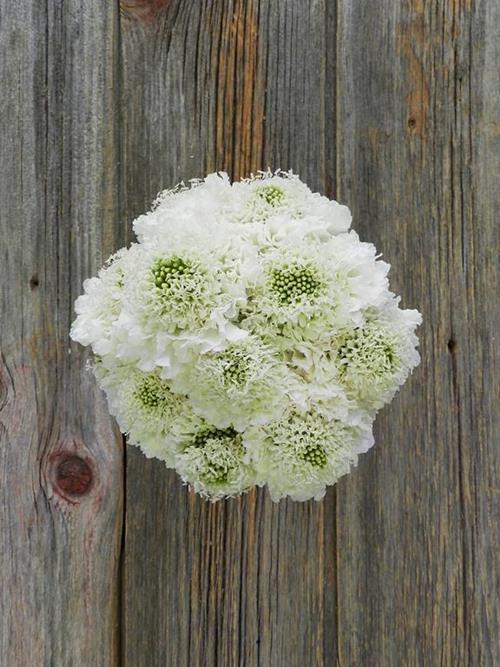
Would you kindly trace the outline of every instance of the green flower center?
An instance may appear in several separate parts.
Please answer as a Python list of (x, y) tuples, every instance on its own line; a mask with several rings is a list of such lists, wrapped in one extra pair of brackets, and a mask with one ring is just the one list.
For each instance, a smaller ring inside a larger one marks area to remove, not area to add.
[(224, 467), (219, 465), (211, 464), (209, 469), (207, 471), (200, 475), (201, 480), (208, 484), (223, 484), (227, 482), (228, 476), (228, 470)]
[(327, 458), (325, 453), (322, 447), (318, 445), (308, 444), (299, 455), (302, 460), (307, 462), (313, 466), (319, 468), (323, 468), (327, 462)]
[(185, 278), (195, 275), (195, 270), (192, 264), (189, 260), (185, 260), (177, 256), (173, 256), (168, 258), (162, 257), (156, 259), (151, 267), (151, 271), (154, 280), (155, 286), (159, 289), (170, 286)]
[(203, 448), (206, 444), (208, 440), (218, 440), (225, 444), (228, 444), (236, 438), (238, 434), (232, 427), (225, 429), (207, 428), (201, 429), (201, 430), (194, 434), (188, 446), (198, 448)]
[(272, 291), (282, 305), (288, 305), (299, 302), (304, 297), (311, 300), (317, 297), (322, 287), (322, 283), (315, 268), (311, 266), (292, 265), (287, 267), (272, 269), (269, 284)]
[[(240, 447), (239, 437), (237, 432), (233, 428), (221, 429), (207, 427), (197, 432), (192, 438), (188, 446), (194, 448), (203, 450), (209, 443), (212, 445), (214, 440), (218, 441), (218, 445), (221, 450), (233, 450)], [(226, 483), (233, 466), (231, 462), (232, 458), (228, 456), (227, 463), (224, 465), (224, 457), (222, 464), (220, 457), (209, 451), (205, 453), (205, 459), (203, 465), (203, 470), (200, 474), (200, 479), (207, 484), (213, 485)]]
[(223, 371), (223, 378), (224, 384), (229, 385), (231, 384), (240, 386), (244, 384), (247, 380), (250, 368), (248, 359), (244, 354), (233, 353), (230, 358), (225, 360)]
[(285, 196), (285, 192), (281, 189), (276, 186), (272, 185), (263, 185), (265, 186), (260, 186), (255, 189), (256, 194), (261, 198), (265, 200), (269, 205), (273, 206), (277, 206), (281, 203)]
[(381, 377), (392, 373), (397, 362), (397, 356), (394, 346), (394, 342), (382, 331), (374, 327), (369, 326), (364, 328), (357, 328), (347, 334), (342, 338), (337, 350), (337, 360), (339, 364), (339, 373), (342, 378), (349, 369), (355, 368), (360, 371)]
[(171, 392), (167, 381), (163, 380), (155, 375), (148, 375), (140, 380), (134, 391), (134, 398), (145, 408), (150, 411), (156, 410), (163, 405), (166, 399)]

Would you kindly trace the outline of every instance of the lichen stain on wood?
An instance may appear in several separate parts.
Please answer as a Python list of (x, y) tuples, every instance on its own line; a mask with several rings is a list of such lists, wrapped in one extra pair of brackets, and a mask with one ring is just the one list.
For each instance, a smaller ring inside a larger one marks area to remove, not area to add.
[(147, 25), (152, 23), (158, 15), (168, 4), (170, 0), (121, 0), (120, 5), (120, 11), (123, 16), (140, 22)]

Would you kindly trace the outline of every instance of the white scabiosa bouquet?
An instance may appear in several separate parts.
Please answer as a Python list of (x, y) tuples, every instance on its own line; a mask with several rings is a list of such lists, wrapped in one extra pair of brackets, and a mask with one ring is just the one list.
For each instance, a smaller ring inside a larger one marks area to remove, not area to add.
[(78, 298), (71, 337), (94, 350), (93, 371), (107, 396), (109, 405), (129, 443), (140, 447), (146, 456), (158, 458), (177, 470), (183, 481), (211, 500), (238, 495), (255, 485), (267, 485), (273, 501), (289, 495), (293, 500), (317, 499), (356, 463), (358, 455), (373, 445), (372, 423), (378, 409), (388, 402), (419, 361), (415, 331), (422, 318), (416, 310), (402, 310), (387, 283), (389, 265), (379, 259), (373, 245), (362, 242), (350, 228), (351, 216), (348, 208), (313, 192), (292, 173), (265, 172), (232, 185), (224, 172), (160, 193), (151, 211), (135, 220), (134, 227), (138, 242), (112, 256), (97, 277), (84, 281), (85, 294)]

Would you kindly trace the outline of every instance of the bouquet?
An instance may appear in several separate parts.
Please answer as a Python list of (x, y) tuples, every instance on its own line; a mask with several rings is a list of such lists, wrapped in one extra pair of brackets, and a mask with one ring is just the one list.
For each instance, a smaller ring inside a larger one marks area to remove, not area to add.
[(373, 445), (372, 424), (377, 411), (390, 400), (419, 360), (415, 330), (422, 319), (417, 311), (399, 309), (399, 298), (388, 290), (388, 264), (380, 260), (373, 245), (362, 242), (351, 228), (350, 209), (312, 192), (295, 174), (268, 171), (232, 184), (226, 173), (217, 173), (161, 193), (150, 211), (133, 222), (137, 242), (111, 256), (98, 276), (84, 281), (84, 293), (75, 303), (77, 316), (70, 333), (73, 339), (93, 349), (92, 369), (128, 442), (141, 448), (147, 457), (156, 457), (177, 470), (183, 481), (212, 501), (241, 494), (255, 485), (267, 485), (274, 502), (287, 495), (295, 500), (317, 499), (357, 462), (358, 455)]

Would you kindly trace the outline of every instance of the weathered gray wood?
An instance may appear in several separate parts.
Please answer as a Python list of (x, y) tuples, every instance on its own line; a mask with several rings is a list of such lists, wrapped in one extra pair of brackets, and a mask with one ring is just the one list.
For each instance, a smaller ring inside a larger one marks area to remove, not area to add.
[[(495, 591), (498, 516), (494, 516), (498, 464), (494, 449), (495, 357), (495, 245), (498, 227), (500, 160), (499, 6), (490, 0), (381, 1), (275, 0), (157, 0), (17, 2), (0, 1), (0, 148), (1, 314), (0, 413), (0, 665), (61, 667), (123, 664), (128, 666), (397, 667), (491, 667), (500, 663)], [(219, 168), (237, 178), (265, 166), (296, 169), (312, 186), (352, 206), (356, 229), (393, 263), (392, 284), (407, 306), (423, 310), (421, 367), (376, 424), (377, 445), (322, 503), (271, 503), (264, 491), (252, 492), (242, 499), (211, 505), (189, 493), (174, 474), (129, 446), (124, 479), (121, 441), (89, 373), (83, 371), (87, 354), (67, 340), (73, 302), (85, 277), (94, 274), (106, 256), (131, 239), (129, 222), (146, 208), (160, 189)], [(126, 479), (125, 530), (121, 563), (122, 491)]]
[(44, 3), (26, 0), (13, 3), (6, 0), (0, 3), (0, 128), (1, 343), (0, 384), (0, 665), (7, 667), (78, 667), (116, 664), (118, 652), (118, 595), (117, 572), (122, 516), (122, 444), (108, 416), (104, 400), (84, 366), (87, 355), (68, 340), (73, 301), (80, 292), (82, 279), (94, 274), (105, 257), (116, 248), (120, 235), (116, 220), (116, 137), (114, 91), (116, 83), (117, 11), (113, 4), (94, 0), (70, 0)]
[[(334, 17), (324, 3), (241, 1), (189, 2), (173, 0), (153, 19), (144, 17), (143, 3), (123, 3), (121, 30), (123, 72), (122, 95), (124, 188), (127, 220), (142, 212), (159, 190), (180, 180), (222, 168), (236, 178), (268, 165), (298, 170), (312, 185), (323, 189), (334, 182)], [(137, 450), (127, 448), (126, 530), (124, 576), (124, 664), (133, 667), (156, 665), (256, 665), (294, 667), (326, 664), (335, 653), (336, 632), (334, 611), (333, 550), (333, 491), (325, 504), (283, 502), (274, 506), (264, 492), (253, 492), (243, 499), (211, 505), (188, 493), (174, 473), (166, 470), (161, 462), (146, 460)]]
[(407, 306), (420, 306), (424, 319), (421, 335), (422, 365), (391, 406), (379, 415), (376, 432), (378, 446), (362, 459), (357, 473), (342, 481), (338, 488), (337, 537), (338, 627), (343, 630), (337, 659), (341, 665), (399, 665), (487, 666), (500, 665), (497, 608), (498, 513), (494, 516), (495, 487), (498, 483), (498, 442), (494, 443), (493, 420), (498, 404), (498, 385), (495, 373), (495, 332), (498, 328), (496, 267), (500, 194), (499, 141), (500, 80), (498, 74), (500, 15), (498, 3), (485, 1), (394, 2), (387, 0), (374, 3), (342, 2), (338, 22), (338, 195), (352, 206), (357, 228), (393, 263), (392, 284)]
[(493, 340), (492, 335), (494, 199), (498, 169), (494, 144), (497, 81), (493, 50), (499, 23), (486, 3), (340, 3), (258, 2), (170, 3), (145, 19), (143, 3), (127, 3), (122, 23), (126, 216), (130, 218), (141, 211), (158, 190), (183, 178), (222, 168), (237, 176), (266, 165), (295, 169), (313, 185), (353, 206), (357, 229), (394, 263), (393, 284), (408, 306), (421, 306), (425, 319), (422, 335), (423, 364), (390, 409), (381, 414), (377, 428), (378, 447), (361, 460), (360, 469), (330, 492), (323, 504), (272, 506), (262, 492), (214, 508), (185, 493), (174, 475), (130, 450), (127, 471), (127, 533), (124, 588), (125, 664), (302, 665), (493, 665), (495, 645), (493, 484), (492, 417)]

